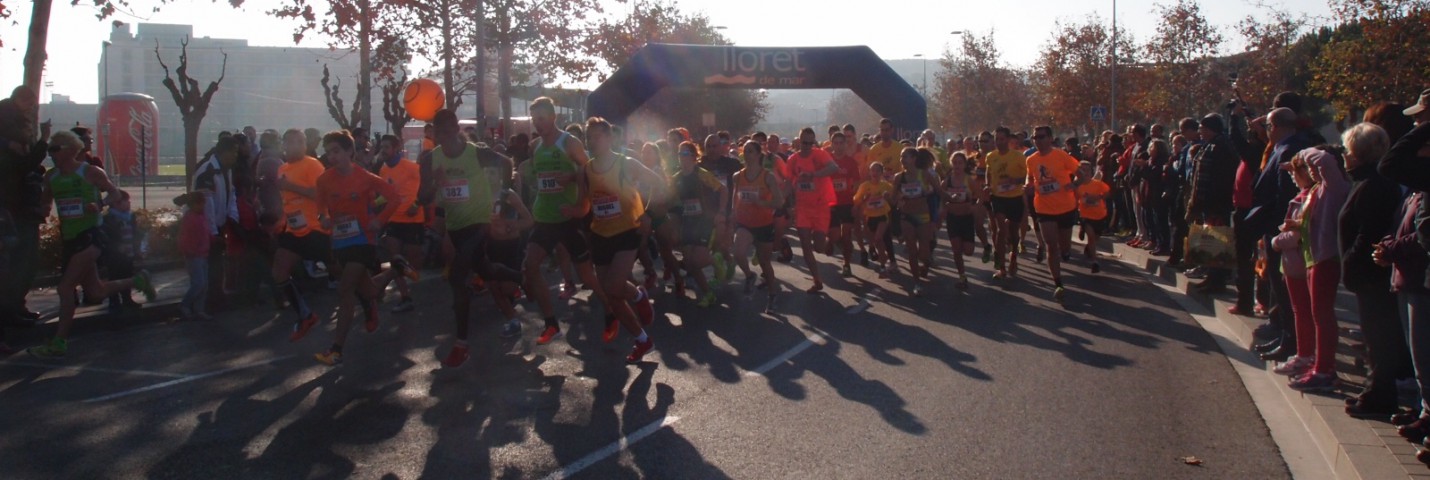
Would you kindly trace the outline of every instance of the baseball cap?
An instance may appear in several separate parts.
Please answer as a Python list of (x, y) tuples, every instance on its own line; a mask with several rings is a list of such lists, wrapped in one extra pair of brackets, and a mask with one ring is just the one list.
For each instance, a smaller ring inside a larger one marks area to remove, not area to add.
[(1430, 88), (1421, 93), (1418, 103), (1404, 110), (1403, 114), (1407, 116), (1414, 116), (1424, 111), (1428, 108), (1430, 108)]

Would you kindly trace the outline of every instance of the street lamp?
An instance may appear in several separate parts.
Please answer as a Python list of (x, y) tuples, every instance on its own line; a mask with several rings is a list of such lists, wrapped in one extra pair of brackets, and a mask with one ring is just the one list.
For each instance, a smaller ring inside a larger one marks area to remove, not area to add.
[(913, 57), (923, 59), (923, 79), (921, 87), (921, 94), (927, 97), (927, 61), (924, 54), (914, 54)]
[(1110, 46), (1112, 59), (1111, 64), (1110, 109), (1109, 113), (1110, 123), (1110, 130), (1116, 132), (1116, 104), (1117, 92), (1116, 73), (1118, 60), (1117, 53), (1117, 40), (1116, 17), (1117, 11), (1116, 4), (1116, 0), (1112, 0), (1112, 41)]

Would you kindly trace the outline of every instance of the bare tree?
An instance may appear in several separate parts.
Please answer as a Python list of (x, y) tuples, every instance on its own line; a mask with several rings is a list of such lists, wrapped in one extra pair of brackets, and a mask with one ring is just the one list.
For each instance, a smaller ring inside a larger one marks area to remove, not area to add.
[(223, 61), (219, 78), (209, 83), (207, 87), (201, 90), (198, 81), (188, 75), (188, 65), (187, 46), (190, 38), (186, 37), (181, 41), (181, 52), (179, 58), (179, 65), (175, 70), (178, 76), (177, 83), (170, 75), (169, 67), (165, 64), (159, 51), (159, 45), (156, 39), (154, 53), (165, 73), (165, 79), (161, 82), (169, 91), (181, 114), (184, 127), (186, 184), (190, 184), (191, 176), (196, 167), (198, 159), (197, 145), (200, 126), (206, 114), (211, 101), (218, 89), (226, 74), (227, 53), (220, 50), (223, 55)]
[(353, 121), (361, 115), (360, 108), (360, 102), (354, 104), (351, 113), (344, 113), (344, 102), (340, 95), (341, 81), (332, 82), (328, 66), (324, 64), (322, 77), (319, 82), (323, 89), (325, 102), (331, 117), (338, 123), (340, 128), (351, 131), (355, 125)]
[(390, 77), (381, 85), (383, 115), (388, 124), (391, 134), (401, 138), (403, 128), (411, 119), (403, 104), (404, 88), (408, 81), (408, 77), (405, 71), (400, 79)]

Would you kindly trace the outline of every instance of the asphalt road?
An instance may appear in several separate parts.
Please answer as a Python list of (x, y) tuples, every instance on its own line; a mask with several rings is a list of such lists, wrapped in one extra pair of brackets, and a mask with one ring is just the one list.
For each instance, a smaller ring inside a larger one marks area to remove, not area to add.
[[(6, 420), (0, 435), (0, 460), (6, 478), (561, 478), (1199, 478), (1287, 478), (1290, 474), (1258, 413), (1216, 343), (1165, 295), (1126, 267), (1105, 260), (1104, 274), (1093, 276), (1079, 264), (1065, 274), (1070, 291), (1065, 305), (1053, 304), (1046, 270), (1025, 262), (1022, 277), (1007, 290), (990, 283), (988, 267), (973, 259), (973, 288), (966, 293), (953, 289), (946, 247), (930, 293), (916, 299), (859, 266), (849, 281), (827, 274), (827, 295), (784, 294), (774, 315), (762, 315), (763, 298), (745, 298), (734, 281), (721, 291), (725, 305), (703, 310), (668, 293), (657, 294), (656, 351), (641, 366), (624, 365), (631, 339), (602, 344), (599, 319), (581, 295), (560, 309), (568, 336), (548, 346), (534, 345), (539, 315), (526, 312), (524, 338), (501, 342), (490, 299), (478, 301), (472, 358), (460, 369), (441, 369), (438, 357), (450, 347), (449, 295), (435, 277), (417, 288), (418, 312), (385, 315), (379, 332), (352, 334), (343, 366), (329, 368), (310, 359), (330, 343), (331, 323), (295, 345), (286, 341), (291, 314), (258, 304), (223, 314), (211, 324), (154, 320), (120, 324), (97, 320), (82, 322), (66, 361), (45, 362), (21, 353), (0, 361), (0, 404)], [(809, 284), (799, 259), (791, 266), (778, 266), (779, 277), (800, 291)], [(48, 328), (11, 335), (14, 346), (33, 344)], [(315, 309), (328, 311), (335, 295), (312, 294)], [(857, 296), (871, 299), (872, 309), (847, 315)], [(1205, 462), (1195, 467), (1182, 461), (1191, 455)]]

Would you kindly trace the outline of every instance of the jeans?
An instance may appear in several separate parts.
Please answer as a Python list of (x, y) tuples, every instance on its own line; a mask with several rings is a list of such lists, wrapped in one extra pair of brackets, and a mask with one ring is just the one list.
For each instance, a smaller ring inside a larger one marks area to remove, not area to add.
[(1149, 201), (1150, 204), (1148, 221), (1150, 232), (1153, 240), (1159, 250), (1170, 250), (1171, 244), (1171, 232), (1170, 207), (1165, 200), (1158, 198)]
[(1411, 292), (1403, 291), (1399, 293), (1402, 317), (1408, 336), (1411, 356), (1421, 401), (1421, 418), (1430, 418), (1430, 406), (1427, 406), (1427, 399), (1430, 399), (1430, 292), (1419, 290)]
[(200, 257), (187, 259), (187, 269), (189, 280), (189, 286), (182, 300), (180, 309), (185, 315), (202, 314), (206, 312), (206, 300), (209, 287), (210, 273), (208, 258)]
[(1355, 292), (1362, 330), (1364, 334), (1368, 360), (1367, 388), (1360, 398), (1369, 403), (1394, 406), (1397, 402), (1398, 394), (1395, 380), (1413, 375), (1413, 369), (1404, 331), (1400, 323), (1396, 305), (1396, 296), (1386, 287), (1366, 286), (1365, 291)]
[[(1269, 300), (1265, 306), (1268, 311), (1269, 322), (1283, 332), (1294, 336), (1296, 322), (1292, 310), (1291, 301), (1285, 280), (1281, 270), (1281, 253), (1271, 248), (1265, 248), (1266, 260), (1265, 272), (1270, 290)], [(1270, 245), (1273, 237), (1268, 235), (1262, 238), (1266, 245)]]
[(3, 269), (7, 274), (7, 278), (0, 279), (0, 309), (18, 311), (26, 308), (26, 296), (31, 287), (38, 268), (39, 225), (34, 223), (16, 222), (17, 242), (13, 250), (9, 252), (9, 264)]
[(1233, 216), (1233, 229), (1235, 237), (1236, 277), (1237, 296), (1236, 307), (1245, 314), (1251, 311), (1255, 298), (1256, 277), (1255, 272), (1255, 264), (1257, 251), (1256, 244), (1260, 239), (1249, 226), (1245, 219), (1246, 209), (1237, 209)]

